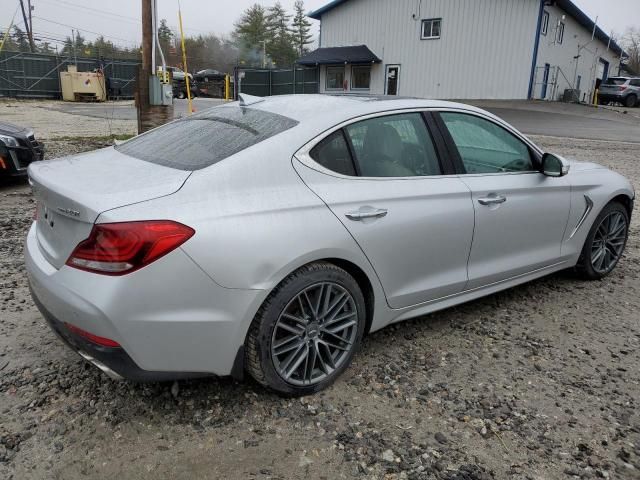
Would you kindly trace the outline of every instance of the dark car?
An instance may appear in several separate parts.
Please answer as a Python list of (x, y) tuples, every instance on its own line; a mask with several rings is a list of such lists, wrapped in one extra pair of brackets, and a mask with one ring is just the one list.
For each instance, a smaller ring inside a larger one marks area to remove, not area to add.
[(600, 86), (599, 97), (599, 103), (603, 104), (616, 103), (620, 103), (628, 108), (640, 106), (640, 78), (618, 77), (610, 77)]
[(199, 95), (202, 96), (217, 98), (225, 98), (225, 83), (226, 75), (223, 73), (213, 69), (206, 69), (197, 72), (194, 77), (195, 81), (198, 83), (199, 91)]
[(36, 140), (34, 133), (30, 128), (23, 127), (4, 122), (0, 122), (0, 177), (7, 176), (21, 176), (26, 175), (29, 164), (35, 161), (42, 160), (44, 156), (44, 145)]
[[(174, 78), (172, 84), (174, 98), (182, 99), (187, 98), (187, 88), (185, 80), (178, 80)], [(199, 96), (199, 89), (197, 84), (194, 80), (190, 79), (189, 86), (190, 93), (192, 98)]]

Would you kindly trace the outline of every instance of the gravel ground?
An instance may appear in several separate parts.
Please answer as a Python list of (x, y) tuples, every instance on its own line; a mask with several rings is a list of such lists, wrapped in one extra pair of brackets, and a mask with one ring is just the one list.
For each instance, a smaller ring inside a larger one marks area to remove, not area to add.
[[(55, 110), (64, 102), (51, 100), (28, 100), (0, 99), (0, 119), (15, 124), (33, 127), (37, 138), (44, 140), (66, 138), (72, 131), (73, 137), (101, 137), (137, 134), (137, 120), (115, 120), (91, 117), (84, 115), (76, 115)], [(133, 102), (109, 102), (102, 105), (128, 105)]]
[[(331, 388), (316, 396), (293, 400), (280, 398), (249, 382), (240, 384), (226, 378), (143, 385), (112, 381), (63, 346), (45, 324), (29, 297), (22, 258), (22, 241), (31, 222), (33, 203), (27, 185), (13, 182), (0, 185), (0, 465), (0, 479), (154, 478), (332, 479), (341, 478), (483, 480), (493, 479), (640, 478), (640, 313), (640, 272), (639, 215), (634, 216), (627, 254), (613, 274), (603, 281), (584, 283), (569, 273), (562, 273), (452, 309), (384, 329), (368, 337), (349, 371)], [(630, 177), (640, 188), (640, 145), (538, 137), (534, 140), (556, 152), (602, 163)], [(48, 143), (51, 156), (100, 146), (69, 141)]]

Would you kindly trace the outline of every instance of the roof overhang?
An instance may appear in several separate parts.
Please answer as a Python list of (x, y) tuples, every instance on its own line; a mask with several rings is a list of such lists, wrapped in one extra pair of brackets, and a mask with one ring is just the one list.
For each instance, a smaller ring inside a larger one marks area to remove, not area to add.
[(307, 16), (313, 19), (317, 20), (321, 20), (322, 14), (329, 11), (343, 3), (349, 0), (334, 0), (318, 9), (307, 14)]
[(550, 5), (554, 4), (566, 12), (580, 24), (591, 32), (593, 32), (595, 26), (595, 38), (608, 45), (613, 52), (620, 56), (625, 56), (626, 54), (622, 48), (606, 33), (601, 28), (596, 26), (595, 22), (584, 12), (570, 0), (546, 0), (544, 5)]
[(339, 64), (369, 64), (380, 63), (383, 61), (375, 55), (367, 46), (363, 45), (357, 46), (331, 47), (317, 49), (304, 55), (295, 62), (300, 65), (310, 66)]

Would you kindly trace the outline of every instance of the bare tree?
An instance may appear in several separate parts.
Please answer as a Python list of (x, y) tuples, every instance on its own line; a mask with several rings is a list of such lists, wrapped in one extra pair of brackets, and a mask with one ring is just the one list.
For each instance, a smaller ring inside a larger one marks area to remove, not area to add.
[(621, 40), (621, 45), (628, 55), (629, 57), (626, 63), (627, 67), (635, 74), (640, 74), (640, 28), (636, 27), (629, 27), (625, 33)]

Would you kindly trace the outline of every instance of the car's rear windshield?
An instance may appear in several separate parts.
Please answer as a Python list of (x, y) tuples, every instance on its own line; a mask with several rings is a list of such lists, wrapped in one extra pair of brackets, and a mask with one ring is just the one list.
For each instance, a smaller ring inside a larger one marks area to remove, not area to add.
[(605, 85), (614, 85), (619, 86), (623, 85), (627, 82), (627, 78), (609, 78), (605, 81)]
[(207, 167), (295, 126), (298, 122), (290, 118), (269, 112), (235, 105), (229, 105), (211, 109), (168, 124), (125, 142), (115, 148), (121, 153), (156, 164), (182, 170), (192, 171)]

